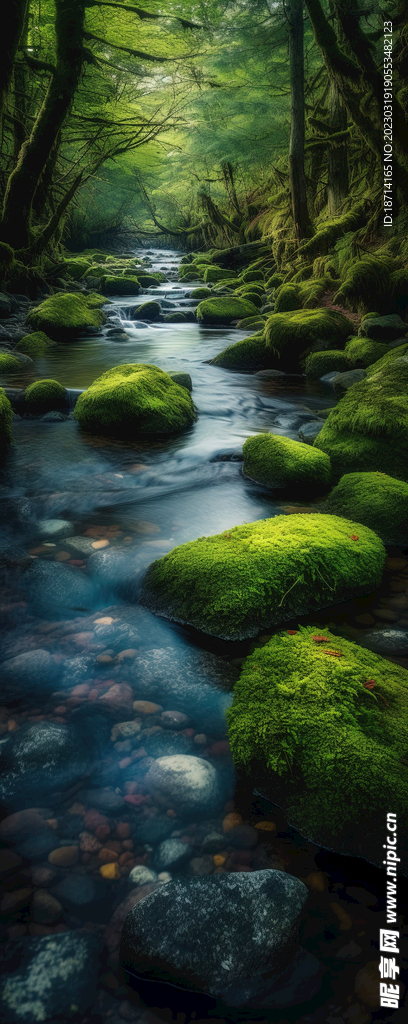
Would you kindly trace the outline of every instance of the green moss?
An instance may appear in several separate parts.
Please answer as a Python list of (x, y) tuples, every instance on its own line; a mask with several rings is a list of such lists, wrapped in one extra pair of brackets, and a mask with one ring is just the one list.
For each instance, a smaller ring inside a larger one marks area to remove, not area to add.
[(12, 436), (12, 430), (11, 432), (13, 413), (12, 406), (3, 389), (0, 387), (0, 437), (2, 444), (7, 445), (11, 442)]
[(243, 329), (245, 330), (253, 328), (254, 329), (263, 329), (265, 322), (266, 324), (267, 315), (259, 315), (255, 317), (247, 317), (241, 320), (237, 324), (237, 329)]
[[(408, 803), (408, 778), (404, 765), (408, 746), (408, 676), (406, 670), (325, 630), (326, 643), (312, 639), (322, 632), (318, 627), (299, 628), (295, 635), (278, 634), (246, 659), (239, 681), (235, 686), (233, 704), (227, 712), (229, 739), (235, 764), (267, 777), (273, 792), (281, 794), (290, 823), (314, 841), (337, 848), (350, 841), (358, 846), (356, 831), (368, 842), (364, 830), (373, 819), (377, 825), (377, 849), (382, 860), (384, 808), (389, 808), (405, 817)], [(372, 679), (376, 682), (373, 690), (367, 689), (364, 684)], [(339, 652), (339, 657), (328, 654), (329, 650)]]
[(101, 310), (90, 308), (85, 296), (78, 293), (65, 293), (51, 296), (37, 307), (30, 311), (27, 317), (27, 322), (36, 330), (43, 331), (53, 339), (71, 337), (83, 332), (100, 327), (105, 321), (105, 317)]
[[(159, 614), (227, 640), (237, 640), (256, 635), (262, 629), (291, 618), (296, 615), (340, 601), (351, 594), (369, 592), (379, 585), (386, 552), (381, 541), (371, 530), (344, 519), (318, 514), (281, 515), (236, 527), (214, 536), (204, 537), (175, 548), (148, 568), (143, 587), (142, 602)], [(357, 534), (358, 542), (352, 539)]]
[(136, 319), (151, 321), (157, 320), (160, 315), (161, 311), (160, 303), (154, 300), (148, 300), (133, 310)]
[(326, 350), (322, 351), (314, 352), (307, 357), (305, 365), (305, 373), (308, 378), (317, 380), (329, 373), (336, 371), (340, 373), (351, 369), (353, 365), (351, 360), (345, 352), (340, 350)]
[(256, 435), (247, 439), (243, 446), (244, 461), (243, 468), (245, 476), (272, 489), (282, 487), (303, 497), (323, 492), (329, 487), (331, 478), (331, 468), (328, 456), (307, 444), (270, 433)]
[(240, 296), (244, 299), (250, 302), (257, 307), (260, 308), (264, 305), (265, 298), (264, 294), (260, 294), (256, 291), (254, 292), (250, 290), (251, 286), (248, 286), (248, 291), (240, 291)]
[(377, 256), (365, 254), (361, 259), (349, 265), (345, 279), (335, 296), (333, 301), (338, 304), (343, 304), (354, 310), (364, 309), (368, 310), (375, 305), (381, 312), (389, 310), (392, 293), (391, 274), (396, 268), (396, 261), (387, 255)]
[(243, 271), (240, 276), (245, 283), (251, 282), (255, 282), (255, 281), (263, 283), (262, 278), (263, 280), (263, 274), (260, 268), (254, 269), (248, 269)]
[(387, 353), (388, 349), (387, 345), (357, 337), (352, 337), (346, 344), (346, 352), (353, 366), (365, 368), (378, 361)]
[(300, 250), (302, 257), (308, 256), (327, 255), (338, 239), (342, 238), (345, 234), (364, 226), (367, 218), (364, 204), (360, 203), (355, 205), (350, 211), (340, 217), (327, 220), (319, 226), (313, 237), (301, 245)]
[(408, 358), (404, 356), (386, 363), (379, 372), (373, 373), (351, 387), (330, 413), (313, 445), (324, 451), (330, 456), (334, 477), (338, 480), (344, 473), (368, 470), (384, 472), (401, 479), (408, 479), (408, 466), (406, 455), (408, 440)]
[(142, 288), (146, 288), (153, 287), (166, 281), (165, 275), (160, 272), (146, 273), (141, 272), (137, 270), (137, 278)]
[(237, 320), (258, 314), (258, 309), (254, 304), (247, 300), (234, 297), (217, 297), (204, 300), (197, 306), (197, 317), (200, 323), (205, 325), (226, 324), (230, 324), (233, 320)]
[(264, 288), (268, 291), (270, 290), (279, 288), (282, 283), (284, 279), (284, 275), (278, 273), (274, 273), (267, 281)]
[(21, 369), (21, 364), (19, 360), (11, 353), (5, 352), (0, 352), (0, 373), (16, 372)]
[(187, 263), (179, 266), (179, 277), (181, 281), (188, 279), (195, 279), (199, 278), (203, 276), (203, 272), (200, 272), (198, 268), (195, 264), (191, 263)]
[(180, 432), (193, 424), (196, 417), (196, 411), (187, 389), (176, 384), (167, 373), (155, 366), (134, 363), (120, 365), (109, 370), (96, 379), (90, 387), (80, 395), (75, 408), (74, 416), (83, 428), (101, 433), (116, 434), (129, 440), (144, 434), (172, 434)]
[(13, 268), (15, 261), (14, 251), (11, 246), (4, 242), (0, 242), (0, 277), (2, 278), (7, 277), (7, 275)]
[(45, 379), (40, 381), (36, 381), (27, 388), (25, 394), (25, 402), (28, 411), (37, 415), (46, 413), (49, 411), (63, 407), (66, 403), (67, 393), (65, 388), (55, 380)]
[(60, 271), (60, 276), (68, 276), (75, 280), (79, 280), (83, 278), (87, 272), (89, 272), (92, 262), (92, 260), (86, 257), (80, 256), (82, 257), (76, 257), (69, 259), (65, 259), (63, 270)]
[(304, 308), (317, 308), (320, 304), (321, 300), (323, 296), (333, 284), (328, 278), (324, 277), (317, 279), (313, 279), (302, 284), (299, 289), (301, 304)]
[(138, 278), (131, 276), (126, 277), (104, 276), (101, 280), (101, 285), (104, 291), (108, 295), (138, 295), (141, 289)]
[(283, 313), (275, 313), (268, 319), (265, 329), (265, 337), (266, 345), (275, 357), (275, 364), (276, 368), (295, 373), (300, 371), (300, 359), (314, 343), (320, 339), (330, 340), (333, 348), (340, 348), (351, 332), (351, 324), (349, 319), (341, 313), (333, 310), (323, 308), (315, 310), (301, 310)]
[(270, 367), (270, 353), (266, 348), (263, 333), (262, 331), (229, 346), (211, 360), (211, 364), (232, 370), (243, 371), (253, 371)]
[(353, 519), (372, 529), (387, 543), (408, 547), (408, 483), (395, 479), (384, 473), (375, 472), (346, 473), (327, 498), (324, 508), (325, 512)]
[(92, 291), (86, 296), (86, 300), (88, 308), (92, 309), (96, 308), (100, 308), (105, 305), (110, 304), (110, 300), (107, 300), (106, 296), (100, 294), (96, 292)]
[(367, 376), (371, 376), (376, 373), (387, 367), (396, 360), (408, 354), (408, 342), (389, 350), (376, 362), (370, 365), (367, 371)]
[(301, 309), (302, 304), (300, 297), (300, 289), (298, 285), (288, 284), (282, 284), (275, 293), (275, 312), (279, 313)]
[(18, 351), (33, 358), (39, 357), (46, 354), (49, 348), (55, 344), (44, 332), (38, 331), (26, 336), (20, 341), (16, 347), (16, 351)]
[(265, 296), (265, 289), (263, 284), (244, 284), (239, 287), (234, 289), (235, 294), (237, 294), (243, 297), (256, 294), (257, 296), (261, 297)]
[(193, 289), (190, 294), (191, 298), (198, 299), (203, 299), (209, 297), (211, 294), (211, 290), (203, 287), (199, 288)]
[(216, 283), (224, 280), (235, 281), (237, 277), (236, 272), (213, 266), (207, 266), (204, 271), (203, 278), (206, 283)]

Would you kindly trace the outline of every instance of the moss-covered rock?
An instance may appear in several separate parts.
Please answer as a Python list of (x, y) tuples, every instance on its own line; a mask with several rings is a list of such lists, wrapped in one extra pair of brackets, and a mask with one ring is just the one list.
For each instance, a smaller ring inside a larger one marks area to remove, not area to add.
[(375, 306), (380, 313), (389, 311), (393, 288), (391, 278), (392, 272), (397, 269), (396, 261), (390, 256), (383, 254), (378, 256), (366, 254), (359, 260), (353, 262), (348, 267), (345, 279), (334, 297), (334, 302), (348, 307), (355, 310), (369, 310)]
[(108, 276), (106, 275), (101, 278), (101, 287), (107, 295), (122, 295), (129, 296), (138, 295), (141, 289), (138, 278), (135, 276), (128, 276), (124, 277), (120, 276)]
[(353, 365), (352, 361), (344, 351), (334, 350), (319, 351), (312, 353), (307, 357), (305, 365), (305, 373), (308, 378), (313, 379), (319, 379), (329, 373), (336, 371), (340, 373), (351, 369)]
[(237, 329), (241, 329), (245, 330), (250, 329), (259, 330), (263, 329), (266, 322), (267, 316), (265, 315), (259, 315), (255, 317), (247, 317), (237, 322)]
[(381, 317), (375, 314), (367, 314), (362, 320), (359, 332), (360, 335), (374, 341), (383, 342), (387, 343), (408, 335), (408, 324), (404, 322), (398, 314), (392, 314)]
[(141, 320), (153, 321), (157, 320), (161, 313), (161, 308), (160, 303), (154, 300), (148, 300), (133, 310), (132, 313), (136, 313), (136, 319)]
[(88, 308), (92, 309), (96, 308), (100, 308), (106, 305), (111, 304), (111, 300), (107, 299), (106, 296), (102, 295), (95, 291), (90, 291), (86, 296), (86, 300)]
[(343, 516), (360, 522), (375, 531), (386, 543), (408, 547), (408, 483), (395, 479), (384, 473), (376, 472), (346, 473), (329, 495), (325, 503), (324, 510), (331, 514)]
[(20, 352), (33, 358), (40, 357), (46, 354), (49, 348), (55, 345), (55, 342), (48, 337), (44, 332), (38, 331), (26, 336), (20, 341), (16, 347), (16, 351)]
[(74, 257), (69, 259), (65, 259), (63, 267), (60, 271), (60, 276), (68, 276), (75, 280), (80, 280), (88, 273), (92, 264), (92, 260), (88, 257), (81, 256), (79, 257)]
[(220, 366), (224, 368), (239, 371), (252, 371), (269, 368), (271, 356), (270, 351), (266, 349), (264, 338), (262, 331), (229, 346), (210, 361), (212, 365)]
[(73, 414), (83, 428), (91, 431), (116, 435), (130, 440), (138, 436), (174, 434), (182, 431), (191, 426), (196, 417), (196, 411), (187, 389), (173, 382), (170, 376), (154, 365), (136, 364), (122, 364), (107, 371), (94, 381), (90, 387), (80, 395)]
[[(408, 674), (406, 670), (354, 644), (317, 627), (309, 627), (292, 634), (280, 633), (246, 659), (239, 681), (235, 684), (232, 708), (227, 711), (229, 739), (235, 765), (249, 772), (263, 792), (284, 808), (291, 824), (315, 843), (354, 856), (362, 856), (382, 867), (384, 856), (384, 810), (389, 808), (404, 821), (408, 810), (408, 774), (405, 762), (408, 745)], [(398, 854), (407, 868), (407, 843), (403, 839)]]
[(181, 371), (177, 371), (169, 374), (174, 383), (178, 384), (180, 386), (186, 388), (190, 393), (192, 390), (192, 381), (191, 376), (189, 373)]
[(299, 372), (301, 368), (301, 358), (313, 344), (320, 339), (327, 339), (331, 341), (333, 350), (343, 348), (346, 339), (351, 333), (352, 328), (350, 320), (342, 313), (325, 308), (307, 310), (305, 309), (283, 313), (275, 313), (270, 316), (265, 326), (265, 340), (266, 346), (274, 357), (276, 368), (295, 373)]
[(282, 283), (284, 279), (284, 275), (279, 273), (275, 273), (266, 281), (265, 287), (266, 291), (279, 288)]
[(258, 314), (257, 308), (251, 301), (234, 297), (215, 297), (201, 301), (197, 308), (197, 317), (200, 323), (204, 325), (229, 324), (233, 321)]
[(209, 265), (204, 269), (203, 276), (204, 282), (209, 283), (217, 283), (223, 280), (234, 281), (236, 280), (237, 276), (234, 271)]
[(6, 352), (2, 351), (0, 354), (0, 374), (19, 371), (21, 367), (20, 361), (11, 353)]
[(329, 415), (314, 444), (330, 456), (334, 479), (338, 480), (345, 473), (369, 470), (384, 472), (401, 479), (408, 479), (408, 464), (406, 456), (408, 441), (408, 357), (404, 356), (390, 362), (381, 369), (352, 386)]
[(166, 281), (165, 275), (160, 272), (147, 273), (145, 272), (137, 271), (137, 278), (142, 288), (148, 288), (157, 286), (157, 285)]
[(353, 594), (361, 594), (372, 591), (380, 582), (386, 552), (381, 541), (370, 529), (344, 519), (317, 513), (281, 516), (235, 527), (214, 536), (204, 537), (176, 548), (149, 567), (143, 586), (143, 603), (160, 615), (195, 627), (206, 633), (232, 641), (254, 636), (262, 629), (304, 613), (340, 601)]
[(190, 294), (191, 298), (200, 300), (207, 298), (211, 295), (211, 289), (203, 287), (199, 288), (193, 289)]
[(202, 278), (204, 271), (199, 269), (197, 265), (191, 262), (192, 263), (181, 264), (179, 267), (179, 277), (181, 281), (192, 279), (193, 280), (197, 280), (197, 278)]
[(64, 407), (67, 399), (67, 390), (58, 382), (51, 379), (45, 379), (43, 380), (34, 382), (25, 390), (25, 402), (27, 411), (37, 415), (45, 414), (50, 411)]
[(321, 493), (329, 487), (331, 478), (330, 459), (321, 451), (316, 459), (317, 450), (301, 442), (277, 435), (267, 433), (256, 435), (247, 439), (243, 446), (244, 463), (243, 468), (245, 476), (272, 489), (281, 488), (302, 496)]
[(178, 323), (195, 322), (196, 318), (193, 310), (186, 310), (182, 311), (180, 310), (172, 313), (165, 314), (163, 317), (163, 322), (170, 323)]
[(371, 376), (387, 367), (396, 360), (408, 354), (408, 340), (407, 343), (388, 350), (385, 355), (367, 368), (367, 376)]
[(4, 391), (1, 387), (0, 389), (0, 439), (3, 445), (7, 445), (11, 442), (12, 436), (11, 430), (12, 424), (13, 412), (11, 404)]
[(277, 290), (275, 296), (275, 312), (278, 313), (297, 310), (301, 308), (302, 304), (300, 296), (300, 289), (298, 285), (288, 284), (283, 284)]
[(235, 293), (243, 297), (254, 294), (258, 295), (260, 297), (265, 297), (265, 288), (263, 282), (261, 284), (257, 283), (252, 283), (240, 285), (239, 287), (234, 289)]
[[(315, 279), (305, 282), (299, 286), (299, 292), (302, 308), (316, 308), (320, 305), (322, 297), (329, 288), (333, 286), (334, 282), (326, 277)], [(341, 282), (337, 281), (337, 285)]]
[(243, 292), (242, 290), (239, 295), (245, 300), (250, 302), (259, 309), (263, 306), (265, 296), (261, 295), (256, 291), (254, 292), (250, 290)]
[(368, 339), (357, 337), (352, 337), (346, 344), (345, 351), (351, 362), (354, 367), (358, 367), (365, 368), (381, 359), (388, 351), (388, 346)]
[(257, 282), (261, 281), (263, 284), (263, 273), (261, 267), (257, 268), (244, 270), (240, 275), (244, 283)]
[(55, 340), (63, 340), (72, 338), (83, 332), (88, 332), (100, 328), (105, 321), (105, 316), (100, 309), (91, 309), (85, 296), (78, 293), (66, 293), (51, 296), (35, 308), (30, 311), (27, 317), (27, 323), (36, 330), (42, 331)]

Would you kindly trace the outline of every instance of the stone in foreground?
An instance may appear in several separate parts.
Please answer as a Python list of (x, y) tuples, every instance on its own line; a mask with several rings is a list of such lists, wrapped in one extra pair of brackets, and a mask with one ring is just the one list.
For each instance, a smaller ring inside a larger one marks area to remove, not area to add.
[(153, 435), (176, 434), (191, 426), (196, 417), (196, 410), (189, 393), (186, 388), (174, 383), (170, 376), (156, 366), (138, 363), (133, 364), (122, 364), (107, 371), (94, 381), (92, 385), (79, 396), (74, 413), (74, 417), (84, 429), (101, 433), (114, 434), (130, 439), (144, 434)]
[(148, 568), (142, 588), (142, 603), (158, 614), (227, 640), (239, 640), (256, 635), (260, 630), (307, 612), (343, 601), (353, 595), (369, 593), (379, 585), (385, 558), (383, 542), (367, 527), (339, 517), (315, 514), (281, 516), (235, 527), (220, 534), (202, 538), (175, 548)]
[(33, 938), (22, 937), (8, 942), (1, 949), (0, 964), (3, 977), (0, 987), (0, 1016), (4, 1024), (38, 1024), (38, 1022), (79, 1020), (91, 1008), (94, 1000), (98, 965), (98, 942), (93, 936), (73, 931), (64, 933)]
[[(222, 999), (228, 1006), (275, 1005), (274, 992), (279, 993), (280, 980), (298, 953), (298, 932), (300, 916), (307, 897), (306, 885), (282, 871), (262, 870), (251, 874), (238, 873), (206, 877), (180, 877), (152, 892), (133, 908), (126, 919), (122, 933), (121, 954), (122, 966), (130, 973), (151, 980), (165, 982)], [(266, 990), (272, 998), (265, 1005), (262, 1000)]]
[[(283, 808), (291, 824), (312, 842), (350, 856), (363, 857), (382, 868), (385, 814), (388, 809), (405, 821), (408, 809), (408, 769), (406, 759), (408, 744), (408, 674), (406, 670), (368, 650), (318, 627), (308, 627), (275, 635), (261, 650), (257, 650), (246, 659), (240, 679), (235, 686), (232, 708), (227, 712), (230, 743), (235, 765), (248, 773), (260, 792)], [(408, 840), (400, 833), (398, 854), (401, 869), (408, 872)]]

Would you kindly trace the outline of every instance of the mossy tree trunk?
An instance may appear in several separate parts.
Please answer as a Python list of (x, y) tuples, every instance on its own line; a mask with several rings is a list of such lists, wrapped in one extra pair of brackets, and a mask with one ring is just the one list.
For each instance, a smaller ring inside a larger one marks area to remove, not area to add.
[[(329, 136), (328, 163), (328, 187), (327, 192), (329, 215), (335, 217), (340, 213), (343, 201), (347, 197), (349, 189), (348, 158), (347, 142), (330, 143)], [(336, 81), (331, 77), (329, 98), (330, 106), (329, 120), (331, 129), (336, 133), (347, 130), (347, 111), (342, 101)]]
[(8, 93), (12, 80), (15, 61), (22, 34), (26, 23), (29, 0), (9, 0), (2, 21), (2, 55), (0, 63), (0, 111), (4, 112)]
[(9, 178), (4, 199), (3, 214), (0, 229), (2, 239), (10, 243), (17, 249), (24, 249), (29, 245), (33, 235), (32, 222), (32, 210), (35, 194), (43, 172), (73, 101), (86, 57), (86, 52), (83, 45), (84, 19), (87, 0), (55, 0), (56, 14), (55, 26), (56, 36), (56, 64), (51, 73), (51, 77), (44, 101), (36, 119), (30, 136), (22, 146), (17, 164)]
[(305, 157), (305, 113), (304, 90), (304, 39), (303, 16), (303, 0), (290, 0), (288, 8), (290, 73), (291, 103), (291, 117), (289, 151), (289, 174), (291, 197), (292, 213), (294, 224), (294, 234), (297, 242), (311, 235), (311, 227), (308, 209), (306, 181), (304, 165)]

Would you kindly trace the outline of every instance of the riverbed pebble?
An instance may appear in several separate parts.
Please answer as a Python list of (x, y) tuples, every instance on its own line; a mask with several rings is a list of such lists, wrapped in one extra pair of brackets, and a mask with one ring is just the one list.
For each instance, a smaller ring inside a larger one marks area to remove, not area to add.
[(220, 802), (221, 788), (219, 774), (212, 764), (197, 757), (188, 755), (172, 755), (158, 758), (150, 768), (145, 777), (145, 784), (148, 790), (159, 804), (177, 809), (180, 814), (204, 816)]
[(79, 856), (78, 846), (61, 846), (51, 851), (48, 857), (49, 863), (61, 867), (71, 867), (77, 863)]

